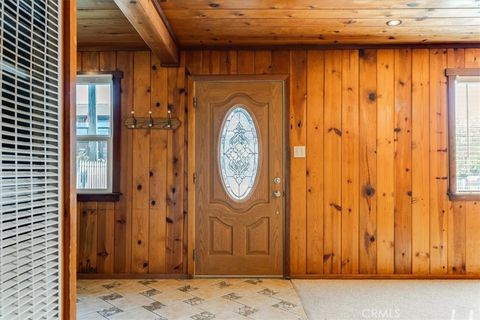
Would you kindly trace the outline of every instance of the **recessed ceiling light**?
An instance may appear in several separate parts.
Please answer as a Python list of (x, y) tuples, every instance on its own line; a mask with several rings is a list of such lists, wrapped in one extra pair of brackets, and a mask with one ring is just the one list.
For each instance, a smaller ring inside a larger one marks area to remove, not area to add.
[(400, 20), (390, 20), (385, 23), (389, 26), (397, 26), (401, 24), (403, 22)]

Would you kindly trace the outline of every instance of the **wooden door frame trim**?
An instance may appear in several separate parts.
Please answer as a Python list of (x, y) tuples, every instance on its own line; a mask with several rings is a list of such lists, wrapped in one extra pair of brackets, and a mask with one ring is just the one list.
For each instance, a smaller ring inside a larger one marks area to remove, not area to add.
[(63, 41), (61, 45), (62, 49), (61, 55), (62, 63), (61, 73), (62, 77), (62, 110), (61, 114), (62, 136), (62, 172), (61, 230), (61, 270), (60, 274), (61, 280), (61, 319), (68, 320), (76, 320), (76, 283), (77, 253), (77, 205), (75, 177), (76, 139), (75, 127), (76, 123), (75, 108), (75, 99), (77, 64), (77, 19), (76, 0), (63, 1), (61, 24)]
[(290, 272), (289, 263), (290, 259), (289, 255), (290, 237), (289, 223), (290, 219), (290, 190), (289, 186), (290, 178), (290, 158), (288, 121), (289, 99), (289, 75), (285, 74), (271, 74), (267, 75), (188, 75), (188, 154), (187, 176), (188, 202), (188, 224), (187, 229), (188, 241), (187, 273), (192, 279), (195, 275), (194, 251), (196, 243), (196, 216), (195, 187), (188, 187), (195, 185), (195, 172), (196, 168), (195, 157), (195, 153), (196, 149), (195, 142), (196, 135), (194, 97), (196, 82), (209, 81), (281, 81), (283, 84), (283, 102), (282, 106), (283, 120), (283, 166), (285, 183), (284, 184), (285, 195), (284, 202), (283, 243), (283, 277), (289, 277)]

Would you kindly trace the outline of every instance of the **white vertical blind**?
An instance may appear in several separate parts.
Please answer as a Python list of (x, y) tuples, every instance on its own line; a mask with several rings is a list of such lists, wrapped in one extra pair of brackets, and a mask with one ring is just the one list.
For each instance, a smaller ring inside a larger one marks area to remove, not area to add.
[(60, 319), (60, 181), (61, 176), (60, 139), (60, 88), (59, 73), (61, 0), (0, 0), (0, 141), (1, 147), (0, 170), (1, 174), (0, 187), (0, 319)]

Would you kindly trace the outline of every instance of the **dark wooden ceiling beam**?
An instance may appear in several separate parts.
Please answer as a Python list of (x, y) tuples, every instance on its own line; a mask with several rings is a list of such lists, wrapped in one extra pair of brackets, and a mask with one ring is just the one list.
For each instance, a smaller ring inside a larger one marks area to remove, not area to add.
[(120, 9), (153, 52), (158, 55), (163, 65), (178, 65), (178, 51), (177, 46), (168, 26), (162, 18), (161, 8), (155, 4), (153, 0), (114, 0)]

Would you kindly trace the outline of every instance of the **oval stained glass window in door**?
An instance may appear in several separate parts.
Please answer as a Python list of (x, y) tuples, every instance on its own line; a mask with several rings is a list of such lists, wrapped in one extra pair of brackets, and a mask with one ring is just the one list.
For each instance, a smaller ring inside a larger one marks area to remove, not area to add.
[(220, 132), (219, 147), (219, 157), (220, 171), (225, 189), (228, 195), (235, 200), (244, 200), (252, 191), (256, 181), (259, 163), (259, 145), (258, 132), (253, 117), (245, 107), (241, 105), (236, 105), (227, 113)]

